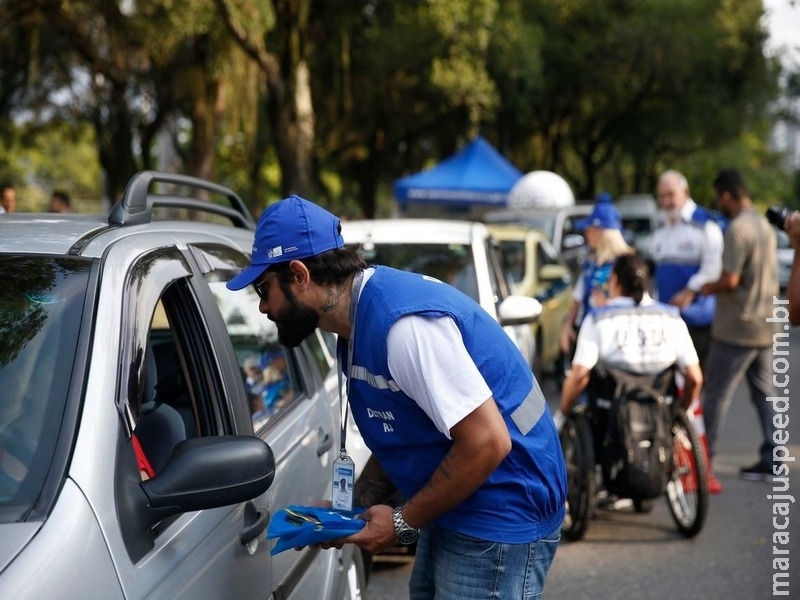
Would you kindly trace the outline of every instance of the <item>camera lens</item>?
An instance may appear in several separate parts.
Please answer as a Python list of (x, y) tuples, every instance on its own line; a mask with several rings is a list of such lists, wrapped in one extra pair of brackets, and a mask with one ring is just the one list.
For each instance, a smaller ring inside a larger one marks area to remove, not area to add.
[(788, 208), (776, 205), (769, 207), (766, 211), (766, 217), (769, 222), (776, 227), (784, 231), (784, 221), (791, 211)]

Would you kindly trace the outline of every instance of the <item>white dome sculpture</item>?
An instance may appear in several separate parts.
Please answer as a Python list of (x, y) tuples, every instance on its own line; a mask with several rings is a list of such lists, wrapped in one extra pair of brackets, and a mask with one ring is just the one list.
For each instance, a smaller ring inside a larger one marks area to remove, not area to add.
[(526, 174), (518, 180), (509, 193), (507, 203), (507, 208), (561, 208), (575, 205), (575, 197), (569, 185), (564, 178), (554, 172), (542, 170), (538, 170)]

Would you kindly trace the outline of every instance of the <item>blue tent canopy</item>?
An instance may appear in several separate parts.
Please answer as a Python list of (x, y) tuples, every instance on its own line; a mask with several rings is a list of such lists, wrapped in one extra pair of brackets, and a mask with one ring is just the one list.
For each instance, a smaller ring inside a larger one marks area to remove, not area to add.
[(456, 204), (462, 205), (481, 204), (500, 206), (505, 205), (509, 191), (523, 174), (481, 136), (477, 136), (471, 143), (455, 154), (430, 169), (396, 180), (394, 186), (394, 195), (399, 204), (418, 203)]

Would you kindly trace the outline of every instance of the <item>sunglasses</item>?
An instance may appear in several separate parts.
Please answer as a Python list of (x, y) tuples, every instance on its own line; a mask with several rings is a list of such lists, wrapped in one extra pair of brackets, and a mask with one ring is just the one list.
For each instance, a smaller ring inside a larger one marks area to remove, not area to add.
[(271, 276), (275, 276), (275, 273), (267, 272), (261, 280), (253, 284), (253, 288), (260, 299), (265, 300), (267, 299), (267, 291), (265, 288), (266, 285)]

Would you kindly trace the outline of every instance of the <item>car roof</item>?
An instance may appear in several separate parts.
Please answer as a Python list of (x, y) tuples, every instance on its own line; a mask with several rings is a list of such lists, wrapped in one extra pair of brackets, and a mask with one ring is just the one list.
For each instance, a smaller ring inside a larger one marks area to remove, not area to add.
[(398, 242), (407, 243), (437, 243), (448, 244), (452, 243), (465, 244), (471, 243), (475, 240), (489, 236), (489, 230), (482, 222), (436, 219), (394, 218), (394, 219), (358, 220), (342, 221), (342, 235), (346, 243), (364, 243), (372, 239), (378, 239), (384, 243)]
[(499, 240), (522, 240), (530, 238), (543, 240), (547, 240), (547, 236), (541, 231), (537, 229), (511, 223), (490, 223), (489, 228), (493, 236)]
[[(0, 215), (3, 233), (0, 237), (0, 251), (8, 253), (28, 253), (98, 257), (115, 241), (136, 234), (157, 234), (204, 233), (226, 238), (241, 246), (252, 240), (255, 221), (242, 201), (232, 190), (204, 180), (183, 175), (150, 171), (141, 171), (132, 177), (122, 198), (114, 204), (108, 214), (50, 213), (13, 213)], [(229, 202), (229, 206), (189, 196), (161, 193), (151, 190), (155, 183), (173, 185), (186, 190), (201, 190), (210, 196), (222, 196)], [(175, 218), (160, 219), (161, 213), (155, 209), (180, 209), (179, 214), (203, 214), (205, 218), (222, 219), (234, 225), (222, 225), (212, 221), (186, 220)]]
[(500, 209), (487, 212), (485, 216), (486, 220), (490, 222), (494, 219), (501, 219), (514, 217), (539, 216), (550, 216), (555, 217), (560, 214), (569, 215), (588, 215), (591, 211), (593, 204), (580, 202), (572, 206), (557, 208), (537, 208), (533, 207), (507, 208)]
[(252, 244), (253, 231), (220, 224), (190, 220), (165, 220), (122, 227), (108, 224), (108, 215), (78, 214), (53, 214), (13, 213), (0, 216), (0, 223), (3, 228), (3, 235), (0, 239), (0, 252), (7, 253), (87, 256), (94, 258), (100, 257), (107, 248), (119, 240), (133, 235), (152, 234), (163, 236), (204, 233), (234, 241), (239, 246)]

